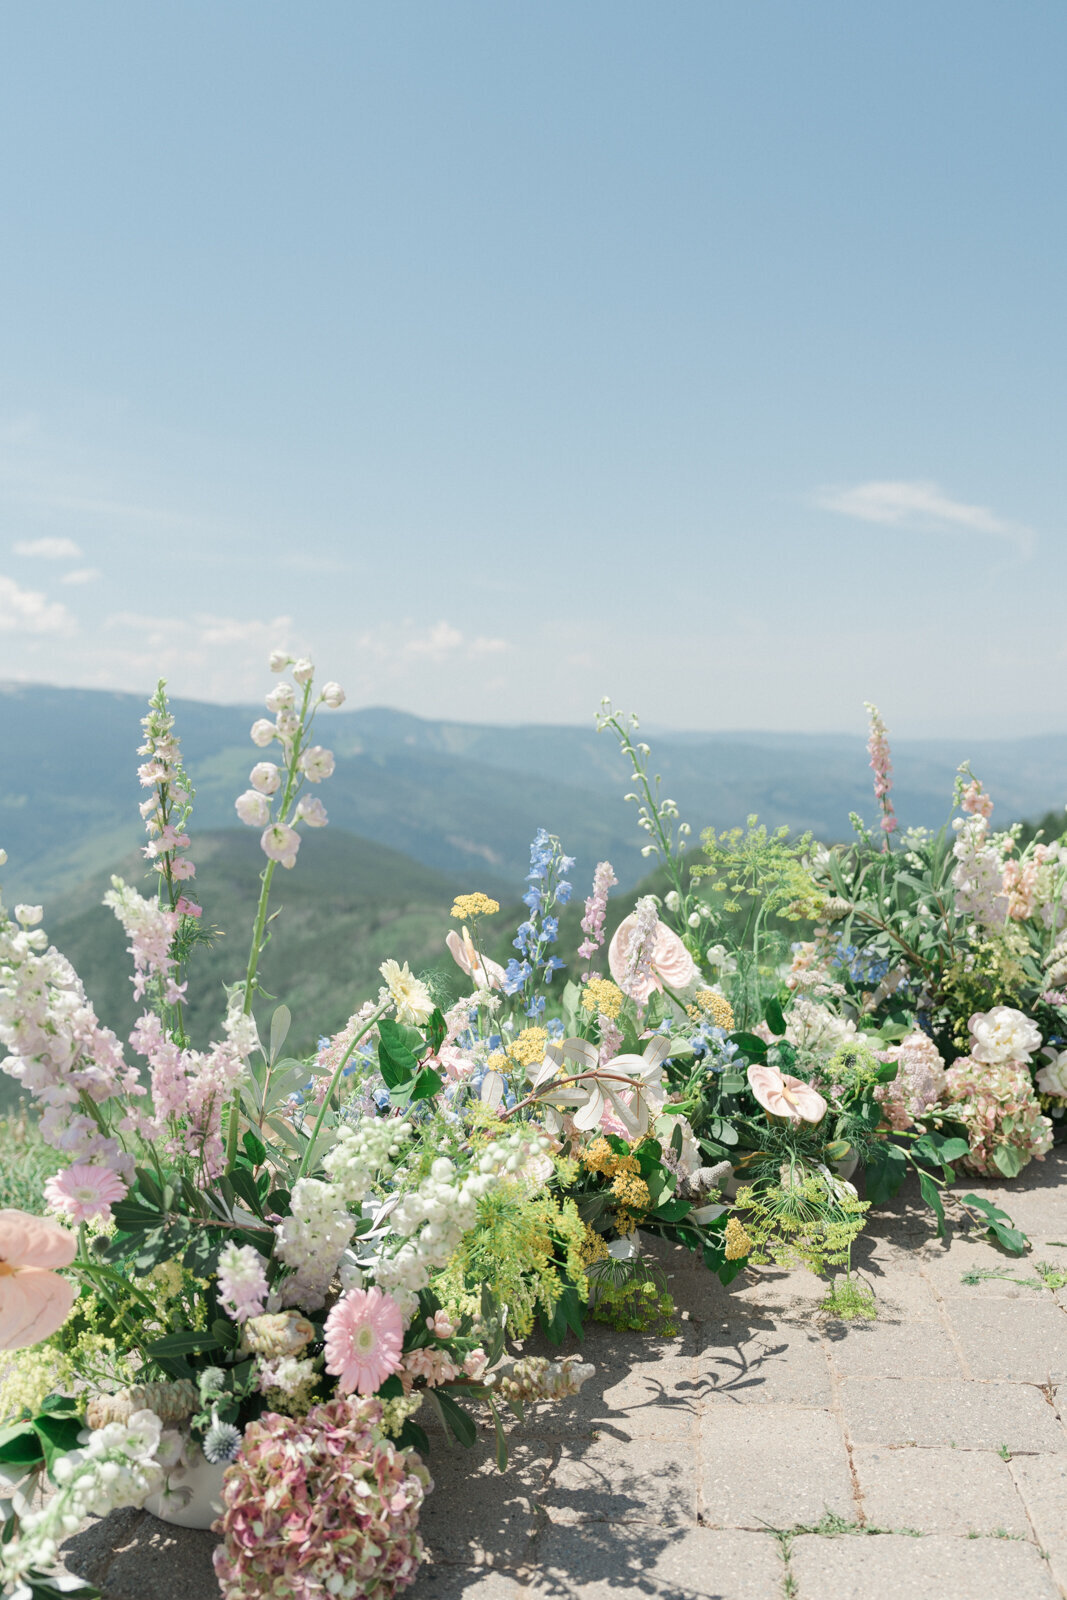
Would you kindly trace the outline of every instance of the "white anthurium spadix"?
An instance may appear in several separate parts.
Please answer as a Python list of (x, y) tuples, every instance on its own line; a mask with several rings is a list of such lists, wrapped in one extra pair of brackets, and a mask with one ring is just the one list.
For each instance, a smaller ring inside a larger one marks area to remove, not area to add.
[[(660, 1034), (649, 1041), (642, 1055), (625, 1054), (600, 1065), (596, 1045), (577, 1037), (548, 1043), (544, 1060), (533, 1076), (531, 1087), (545, 1106), (571, 1112), (577, 1129), (588, 1132), (600, 1125), (607, 1102), (632, 1137), (642, 1137), (649, 1128), (650, 1110), (663, 1104), (662, 1066), (670, 1048), (670, 1041)], [(552, 1118), (557, 1130), (562, 1120), (555, 1114)]]

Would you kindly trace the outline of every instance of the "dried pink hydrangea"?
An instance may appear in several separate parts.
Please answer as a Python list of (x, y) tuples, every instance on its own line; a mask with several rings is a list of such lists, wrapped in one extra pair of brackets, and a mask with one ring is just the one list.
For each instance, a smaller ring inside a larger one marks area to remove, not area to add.
[(337, 1593), (386, 1600), (413, 1581), (425, 1551), (417, 1532), (420, 1507), (432, 1483), (417, 1453), (400, 1449), (381, 1433), (382, 1410), (378, 1400), (349, 1397), (311, 1408), (303, 1418), (295, 1419), (268, 1412), (246, 1428), (239, 1455), (225, 1475), (222, 1514), (213, 1527), (223, 1540), (213, 1558), (224, 1600), (320, 1600)]
[(972, 1149), (960, 1163), (968, 1171), (989, 1176), (1004, 1176), (1004, 1171), (995, 1160), (996, 1148), (1008, 1145), (1021, 1155), (1023, 1166), (1032, 1158), (1043, 1159), (1053, 1143), (1051, 1120), (1043, 1115), (1032, 1086), (1028, 1067), (1012, 1062), (989, 1064), (968, 1056), (959, 1058), (947, 1072), (944, 1100), (951, 1116), (965, 1126)]
[(875, 1097), (882, 1101), (885, 1120), (894, 1130), (903, 1131), (910, 1127), (914, 1120), (936, 1103), (945, 1088), (946, 1077), (944, 1061), (932, 1040), (918, 1028), (900, 1042), (878, 1053), (881, 1061), (898, 1063), (897, 1079), (875, 1090)]

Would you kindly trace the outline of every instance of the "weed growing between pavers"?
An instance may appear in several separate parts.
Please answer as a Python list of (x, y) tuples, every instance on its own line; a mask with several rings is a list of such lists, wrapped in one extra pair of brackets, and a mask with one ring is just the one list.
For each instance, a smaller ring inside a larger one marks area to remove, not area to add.
[(815, 1535), (831, 1538), (846, 1536), (876, 1536), (894, 1534), (917, 1538), (927, 1537), (921, 1531), (909, 1528), (887, 1528), (865, 1525), (828, 1510), (818, 1522), (810, 1524), (796, 1524), (787, 1529), (768, 1529), (776, 1539), (785, 1568), (783, 1579), (783, 1593), (791, 1600), (798, 1592), (797, 1581), (789, 1566), (794, 1540), (805, 1535)]

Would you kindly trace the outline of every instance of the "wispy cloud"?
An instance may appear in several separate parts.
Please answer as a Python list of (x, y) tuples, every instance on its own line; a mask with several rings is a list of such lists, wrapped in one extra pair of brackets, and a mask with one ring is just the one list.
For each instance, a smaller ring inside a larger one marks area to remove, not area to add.
[(65, 632), (74, 628), (73, 618), (61, 602), (51, 601), (41, 592), (22, 588), (15, 580), (0, 575), (0, 631), (40, 634)]
[(22, 557), (37, 558), (51, 561), (76, 560), (82, 558), (82, 550), (72, 539), (64, 537), (44, 537), (38, 539), (16, 541), (12, 547), (15, 554)]
[(92, 582), (100, 577), (100, 569), (92, 568), (77, 568), (62, 574), (60, 581), (65, 584), (79, 586)]
[(476, 657), (501, 653), (507, 650), (507, 641), (501, 638), (478, 636), (469, 639), (458, 629), (443, 619), (425, 631), (406, 641), (405, 648), (407, 654), (441, 661), (459, 656)]
[(864, 521), (925, 531), (957, 531), (989, 535), (1009, 541), (1024, 555), (1032, 555), (1036, 536), (1032, 529), (999, 516), (988, 508), (952, 498), (935, 483), (923, 480), (873, 480), (851, 486), (829, 486), (817, 491), (813, 499), (821, 508)]

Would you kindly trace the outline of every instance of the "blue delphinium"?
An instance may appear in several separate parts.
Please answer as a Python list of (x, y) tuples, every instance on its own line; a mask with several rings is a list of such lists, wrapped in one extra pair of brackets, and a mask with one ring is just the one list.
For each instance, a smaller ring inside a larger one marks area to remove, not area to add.
[(562, 960), (548, 953), (549, 947), (558, 940), (559, 918), (552, 914), (556, 906), (565, 905), (571, 898), (572, 886), (563, 875), (574, 866), (574, 859), (563, 853), (558, 839), (542, 828), (538, 830), (530, 849), (530, 869), (526, 881), (529, 886), (522, 898), (531, 915), (518, 927), (514, 945), (520, 956), (509, 960), (502, 986), (508, 995), (523, 994), (525, 1015), (534, 1020), (541, 1017), (545, 1009), (545, 997), (537, 991), (540, 984), (550, 982), (554, 973), (565, 966)]

